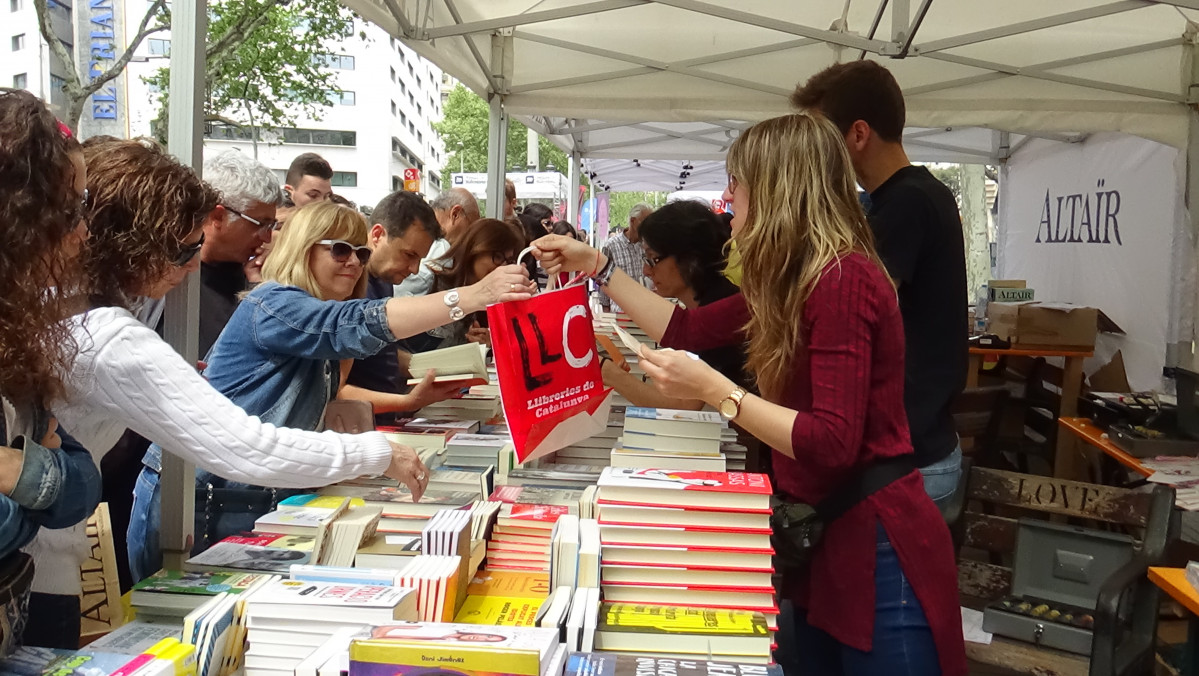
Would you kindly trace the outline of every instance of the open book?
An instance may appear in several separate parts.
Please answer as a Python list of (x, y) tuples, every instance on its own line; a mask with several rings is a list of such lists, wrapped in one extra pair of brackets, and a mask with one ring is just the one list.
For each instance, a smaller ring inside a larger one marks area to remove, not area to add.
[(486, 359), (487, 346), (479, 343), (469, 343), (461, 345), (425, 352), (413, 354), (408, 368), (412, 376), (407, 384), (418, 384), (429, 370), (436, 372), (436, 382), (461, 382), (464, 387), (475, 385), (483, 385), (489, 383)]

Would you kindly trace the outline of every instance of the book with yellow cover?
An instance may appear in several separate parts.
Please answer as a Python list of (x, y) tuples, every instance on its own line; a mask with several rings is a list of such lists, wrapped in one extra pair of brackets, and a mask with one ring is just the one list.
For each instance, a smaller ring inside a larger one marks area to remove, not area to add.
[(495, 596), (513, 598), (520, 598), (545, 599), (551, 590), (548, 573), (527, 573), (514, 571), (480, 570), (471, 581), (467, 591), (468, 595), (479, 596)]
[(526, 626), (537, 626), (536, 615), (544, 599), (514, 598), (486, 595), (468, 595), (455, 618), (455, 622), (481, 625)]
[(350, 676), (394, 676), (397, 666), (443, 667), (456, 671), (474, 671), (521, 676), (540, 676), (543, 660), (547, 661), (559, 642), (558, 630), (548, 628), (487, 626), (464, 624), (407, 622), (373, 627), (370, 638), (357, 640), (350, 644)]
[(600, 610), (595, 638), (595, 649), (602, 650), (640, 652), (654, 652), (662, 649), (664, 639), (669, 643), (672, 653), (743, 655), (747, 656), (769, 654), (773, 640), (765, 616), (761, 613), (737, 610), (616, 603), (603, 603)]

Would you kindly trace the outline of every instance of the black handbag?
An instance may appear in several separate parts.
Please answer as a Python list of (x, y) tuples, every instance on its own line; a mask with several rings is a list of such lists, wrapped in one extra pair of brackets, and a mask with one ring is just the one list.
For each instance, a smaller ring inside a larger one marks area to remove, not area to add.
[(19, 648), (28, 616), (28, 608), (34, 569), (33, 559), (30, 555), (17, 551), (4, 558), (0, 563), (0, 656), (9, 656)]
[(822, 539), (825, 528), (851, 508), (874, 493), (917, 469), (911, 454), (881, 460), (867, 466), (817, 505), (789, 501), (779, 496), (771, 496), (771, 542), (775, 552), (775, 566), (778, 571), (801, 568), (807, 565)]

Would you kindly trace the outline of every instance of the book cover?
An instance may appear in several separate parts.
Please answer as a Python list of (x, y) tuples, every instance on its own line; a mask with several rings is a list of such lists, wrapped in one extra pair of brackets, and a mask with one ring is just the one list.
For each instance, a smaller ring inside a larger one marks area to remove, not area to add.
[(663, 421), (680, 421), (707, 424), (712, 424), (723, 427), (725, 423), (719, 413), (712, 411), (700, 411), (630, 406), (625, 409), (626, 422), (629, 418)]
[(505, 504), (500, 510), (498, 518), (502, 520), (511, 520), (517, 522), (526, 522), (548, 524), (554, 524), (560, 516), (571, 514), (570, 506), (560, 505), (520, 504)]
[(137, 657), (135, 655), (101, 652), (84, 649), (60, 656), (49, 661), (40, 672), (41, 676), (106, 676), (116, 671)]
[(514, 504), (562, 505), (568, 507), (577, 505), (583, 493), (581, 489), (532, 486), (517, 486), (505, 485), (496, 487), (489, 499), (495, 501)]
[(784, 676), (781, 667), (776, 664), (768, 665), (697, 659), (673, 659), (600, 652), (588, 653), (573, 653), (568, 657), (563, 676)]
[(161, 570), (132, 586), (133, 598), (133, 605), (139, 605), (136, 600), (139, 593), (168, 594), (185, 594), (203, 596), (212, 596), (222, 592), (239, 594), (263, 576), (256, 574), (244, 573), (190, 571)]
[(598, 482), (602, 497), (605, 488), (626, 488), (704, 493), (734, 493), (769, 496), (772, 492), (770, 481), (765, 474), (691, 471), (677, 471), (654, 469), (640, 469), (609, 467), (603, 469)]
[(351, 673), (360, 676), (375, 676), (378, 672), (354, 671), (354, 663), (371, 663), (387, 665), (411, 665), (446, 666), (451, 668), (528, 676), (539, 676), (542, 661), (558, 643), (558, 632), (554, 629), (530, 627), (488, 626), (452, 623), (428, 623), (410, 622), (373, 627), (370, 639), (353, 641), (350, 648)]
[(374, 608), (393, 608), (412, 590), (401, 587), (309, 582), (294, 580), (279, 580), (266, 585), (255, 593), (251, 600), (252, 606), (267, 604), (306, 606), (344, 606)]
[(188, 566), (287, 573), (291, 564), (308, 563), (311, 557), (315, 540), (312, 536), (263, 533), (253, 536), (234, 536), (226, 538), (203, 552), (187, 560)]
[(536, 626), (536, 615), (544, 599), (536, 598), (512, 598), (496, 596), (468, 596), (453, 621), (468, 624), (514, 626), (519, 627)]
[(540, 573), (524, 573), (484, 570), (480, 570), (471, 581), (467, 591), (468, 595), (534, 599), (544, 599), (551, 591), (548, 575)]

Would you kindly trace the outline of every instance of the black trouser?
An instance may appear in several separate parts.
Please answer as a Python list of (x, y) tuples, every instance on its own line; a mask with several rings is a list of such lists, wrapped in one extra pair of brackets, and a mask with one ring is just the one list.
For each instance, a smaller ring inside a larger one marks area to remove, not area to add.
[(80, 600), (78, 596), (40, 593), (32, 592), (29, 601), (29, 614), (23, 637), (23, 644), (30, 646), (74, 650), (79, 649), (81, 629), (81, 615)]

